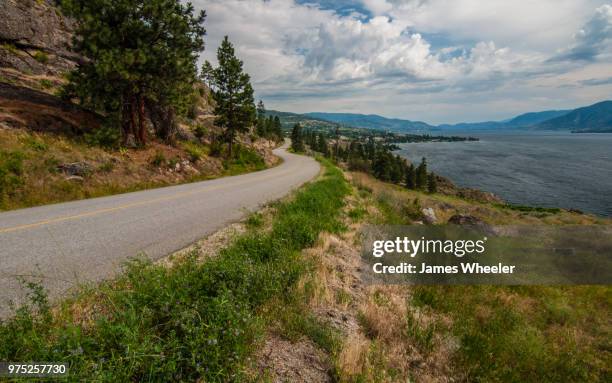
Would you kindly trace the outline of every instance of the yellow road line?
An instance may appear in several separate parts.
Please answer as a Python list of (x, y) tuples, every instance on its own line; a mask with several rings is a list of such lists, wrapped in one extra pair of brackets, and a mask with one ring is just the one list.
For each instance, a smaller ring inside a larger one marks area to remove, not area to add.
[[(199, 193), (217, 190), (240, 185), (254, 181), (252, 180), (245, 180), (243, 181), (223, 185), (207, 187), (201, 189), (175, 194), (171, 196), (152, 199), (118, 206), (110, 208), (106, 208), (69, 216), (59, 217), (27, 224), (1, 229), (0, 230), (0, 234), (10, 232), (41, 226), (49, 224), (55, 223), (87, 217), (129, 208), (163, 201), (167, 201), (180, 198)], [(265, 177), (258, 178), (257, 181), (261, 181), (270, 178), (280, 177), (291, 172), (286, 172), (272, 175)]]

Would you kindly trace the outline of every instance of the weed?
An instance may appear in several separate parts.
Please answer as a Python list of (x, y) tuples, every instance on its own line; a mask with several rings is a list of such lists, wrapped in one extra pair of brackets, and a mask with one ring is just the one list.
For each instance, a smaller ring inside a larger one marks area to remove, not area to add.
[(252, 214), (245, 220), (247, 226), (251, 228), (258, 228), (262, 226), (264, 222), (262, 213), (256, 212)]

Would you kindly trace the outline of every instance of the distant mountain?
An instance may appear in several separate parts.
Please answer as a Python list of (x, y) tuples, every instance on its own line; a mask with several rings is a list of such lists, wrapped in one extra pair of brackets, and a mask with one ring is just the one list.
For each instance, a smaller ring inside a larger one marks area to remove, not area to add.
[(438, 125), (438, 128), (444, 130), (484, 130), (504, 128), (506, 123), (498, 121), (486, 121), (484, 122), (466, 123), (448, 124), (444, 124)]
[(379, 130), (383, 130), (402, 133), (429, 130), (435, 130), (436, 127), (420, 121), (415, 121), (392, 118), (388, 118), (377, 115), (370, 115), (346, 113), (330, 113), (312, 112), (303, 115), (318, 119), (321, 119), (354, 127)]
[(570, 110), (550, 110), (546, 111), (525, 113), (509, 119), (501, 121), (490, 121), (470, 123), (444, 124), (438, 126), (438, 128), (443, 129), (472, 130), (506, 129), (511, 128), (526, 128), (556, 117), (562, 116), (572, 111)]
[(509, 120), (504, 122), (504, 125), (511, 127), (526, 127), (535, 125), (543, 122), (547, 120), (563, 116), (571, 112), (573, 110), (547, 110), (549, 111), (535, 112), (525, 113), (515, 117)]
[(576, 132), (612, 132), (612, 101), (608, 100), (591, 105), (586, 107), (578, 108), (562, 116), (550, 119), (540, 123), (534, 126), (535, 129), (550, 130), (570, 130)]

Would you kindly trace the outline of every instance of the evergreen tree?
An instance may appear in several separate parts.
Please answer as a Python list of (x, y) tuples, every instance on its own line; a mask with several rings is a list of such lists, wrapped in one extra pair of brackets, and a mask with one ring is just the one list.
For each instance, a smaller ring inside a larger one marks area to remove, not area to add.
[(277, 136), (279, 140), (283, 137), (282, 124), (280, 120), (279, 116), (275, 116), (273, 121), (272, 130), (273, 134)]
[(198, 53), (204, 49), (204, 28), (205, 12), (195, 15), (192, 4), (183, 4), (178, 0), (123, 0), (119, 1), (97, 0), (64, 0), (60, 2), (63, 12), (78, 20), (72, 49), (85, 58), (69, 76), (68, 83), (62, 91), (65, 98), (79, 97), (82, 105), (101, 111), (120, 127), (125, 144), (131, 135), (139, 145), (147, 142), (147, 112), (158, 136), (168, 141), (172, 141), (177, 130), (176, 115), (186, 115), (194, 103), (194, 84), (197, 79), (196, 61)]
[(208, 60), (206, 60), (201, 67), (200, 78), (205, 85), (209, 88), (211, 88), (214, 80), (214, 70), (211, 64)]
[(296, 123), (292, 129), (291, 138), (292, 141), (291, 144), (292, 149), (296, 152), (301, 152), (304, 150), (304, 146), (302, 134), (302, 128), (300, 124)]
[(396, 184), (400, 184), (403, 180), (404, 176), (404, 165), (405, 167), (404, 161), (401, 157), (395, 156), (391, 162), (390, 169), (390, 181)]
[(269, 133), (266, 128), (266, 120), (265, 116), (266, 112), (264, 104), (262, 100), (259, 100), (258, 104), (257, 105), (257, 123), (256, 128), (257, 134), (261, 137), (267, 137)]
[(416, 171), (416, 188), (419, 189), (423, 190), (427, 188), (428, 176), (427, 168), (426, 159), (427, 158), (423, 157), (421, 162), (417, 168)]
[(219, 63), (219, 67), (214, 69), (213, 96), (216, 102), (215, 113), (217, 115), (216, 124), (225, 130), (224, 134), (228, 147), (228, 157), (232, 158), (232, 149), (237, 133), (247, 131), (250, 125), (254, 122), (255, 116), (255, 108), (252, 88), (249, 75), (243, 72), (243, 62), (236, 57), (233, 46), (226, 35), (220, 47), (218, 48), (217, 59)]
[(387, 153), (383, 151), (379, 152), (374, 161), (373, 168), (374, 176), (379, 179), (385, 182), (389, 182), (391, 179), (391, 169), (392, 167), (390, 155)]
[(416, 172), (415, 168), (413, 164), (410, 164), (406, 169), (406, 178), (405, 182), (408, 189), (415, 189), (416, 187)]
[(437, 182), (435, 174), (432, 172), (430, 172), (428, 178), (428, 185), (427, 185), (429, 194), (430, 193), (436, 193), (437, 191)]
[(318, 137), (318, 151), (322, 153), (323, 155), (327, 157), (329, 153), (329, 151), (327, 141), (323, 133), (320, 133)]

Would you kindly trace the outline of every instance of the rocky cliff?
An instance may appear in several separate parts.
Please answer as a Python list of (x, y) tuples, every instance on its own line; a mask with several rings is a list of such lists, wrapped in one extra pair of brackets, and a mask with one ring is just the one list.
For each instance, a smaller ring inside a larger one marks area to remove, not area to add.
[(63, 16), (52, 0), (41, 1), (31, 0), (0, 0), (0, 74), (8, 81), (35, 88), (39, 88), (36, 83), (46, 79), (51, 82), (60, 80), (62, 73), (73, 68), (79, 57), (69, 51), (74, 25), (73, 21)]

